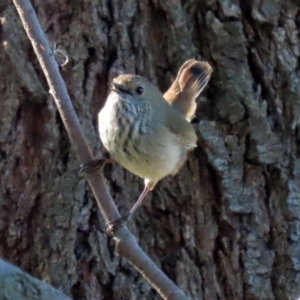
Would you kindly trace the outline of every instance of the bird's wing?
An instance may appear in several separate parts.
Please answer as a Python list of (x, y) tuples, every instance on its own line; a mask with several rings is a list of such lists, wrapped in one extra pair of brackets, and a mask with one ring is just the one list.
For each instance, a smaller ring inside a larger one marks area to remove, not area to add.
[(197, 145), (197, 137), (195, 131), (193, 127), (189, 122), (184, 119), (182, 115), (173, 108), (169, 106), (169, 112), (166, 117), (165, 124), (168, 129), (173, 133), (177, 135), (179, 138), (180, 143), (188, 150), (195, 148)]

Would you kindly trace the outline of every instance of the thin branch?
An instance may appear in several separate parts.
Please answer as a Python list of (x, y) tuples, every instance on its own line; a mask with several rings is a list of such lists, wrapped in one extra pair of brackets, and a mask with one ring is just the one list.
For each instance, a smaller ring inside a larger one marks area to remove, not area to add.
[[(22, 21), (24, 27), (31, 42), (47, 80), (52, 94), (57, 106), (69, 136), (80, 162), (85, 164), (93, 160), (92, 153), (83, 134), (77, 117), (73, 107), (64, 82), (61, 76), (50, 46), (46, 37), (40, 25), (34, 10), (31, 4), (28, 0), (13, 0)], [(187, 300), (186, 296), (154, 263), (141, 249), (137, 243), (135, 238), (130, 232), (125, 225), (121, 225), (114, 233), (114, 238), (116, 242), (116, 249), (118, 254), (128, 259), (131, 264), (139, 271), (158, 292), (164, 299), (181, 300)], [(92, 172), (87, 175), (88, 181), (103, 215), (107, 222), (118, 219), (120, 215), (104, 183), (102, 176), (97, 172)]]

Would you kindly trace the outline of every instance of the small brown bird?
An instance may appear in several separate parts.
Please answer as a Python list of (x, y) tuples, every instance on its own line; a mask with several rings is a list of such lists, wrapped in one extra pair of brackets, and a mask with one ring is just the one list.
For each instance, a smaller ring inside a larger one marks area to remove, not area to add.
[(152, 190), (158, 181), (171, 174), (175, 174), (186, 161), (188, 152), (196, 147), (197, 138), (193, 127), (189, 122), (194, 115), (196, 108), (195, 100), (209, 81), (212, 69), (208, 63), (189, 59), (181, 68), (175, 81), (163, 97), (157, 88), (145, 78), (137, 75), (121, 75), (114, 79), (111, 86), (111, 91), (103, 108), (98, 115), (100, 137), (111, 158), (132, 173), (144, 179), (145, 187), (137, 202), (130, 211), (129, 218), (140, 205), (148, 192)]

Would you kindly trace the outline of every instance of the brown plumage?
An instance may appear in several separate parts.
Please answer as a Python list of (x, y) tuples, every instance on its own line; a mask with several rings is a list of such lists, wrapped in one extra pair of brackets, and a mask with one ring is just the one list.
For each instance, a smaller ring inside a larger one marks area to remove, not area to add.
[(155, 86), (144, 77), (129, 74), (121, 75), (113, 80), (111, 90), (105, 105), (98, 116), (100, 136), (104, 146), (112, 159), (134, 174), (144, 179), (145, 187), (143, 192), (130, 212), (130, 216), (142, 202), (147, 193), (153, 189), (158, 181), (168, 175), (176, 173), (186, 161), (188, 152), (196, 147), (197, 138), (193, 127), (190, 123), (196, 109), (196, 104), (195, 100), (209, 80), (212, 69), (207, 63), (189, 59), (181, 68), (176, 79), (164, 97)]
[(172, 85), (164, 95), (164, 97), (169, 103), (172, 106), (177, 110), (190, 122), (194, 117), (197, 106), (195, 101), (207, 84), (210, 78), (211, 74), (213, 70), (209, 63), (205, 62), (198, 61), (191, 59), (184, 63), (180, 69), (176, 78)]

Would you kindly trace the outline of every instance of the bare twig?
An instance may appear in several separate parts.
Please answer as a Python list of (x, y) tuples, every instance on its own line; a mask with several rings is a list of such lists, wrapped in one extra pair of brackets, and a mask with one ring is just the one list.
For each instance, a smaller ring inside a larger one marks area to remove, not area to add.
[[(64, 82), (59, 72), (58, 66), (53, 55), (53, 53), (46, 37), (39, 23), (34, 10), (29, 0), (13, 0), (32, 45), (45, 75), (50, 88), (50, 92), (53, 96), (71, 141), (75, 149), (80, 162), (84, 164), (93, 160), (92, 154), (80, 127), (79, 122), (74, 110)], [(164, 299), (180, 300), (187, 299), (183, 292), (168, 278), (140, 248), (135, 239), (125, 225), (121, 225), (114, 233), (114, 237), (118, 254), (128, 259), (133, 266), (142, 274)], [(97, 172), (92, 172), (87, 174), (87, 178), (102, 213), (107, 222), (120, 218), (120, 215), (110, 195), (101, 175)]]

